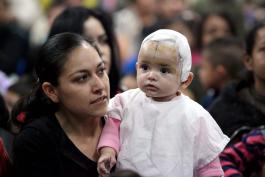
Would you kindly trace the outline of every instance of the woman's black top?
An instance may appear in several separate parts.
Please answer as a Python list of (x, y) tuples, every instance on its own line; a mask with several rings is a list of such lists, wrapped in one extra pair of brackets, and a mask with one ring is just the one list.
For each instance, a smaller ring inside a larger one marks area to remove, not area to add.
[(234, 132), (242, 127), (250, 127), (254, 128), (265, 124), (265, 97), (261, 96), (262, 95), (257, 95), (251, 85), (246, 85), (243, 81), (238, 83), (232, 83), (227, 86), (217, 99), (213, 103), (208, 110), (212, 116), (216, 121), (224, 133), (230, 137)]
[(25, 126), (19, 135), (15, 138), (14, 145), (14, 171), (17, 177), (98, 177), (97, 168), (97, 163), (86, 157), (72, 142), (66, 135), (59, 123), (54, 115), (47, 117), (43, 117)]

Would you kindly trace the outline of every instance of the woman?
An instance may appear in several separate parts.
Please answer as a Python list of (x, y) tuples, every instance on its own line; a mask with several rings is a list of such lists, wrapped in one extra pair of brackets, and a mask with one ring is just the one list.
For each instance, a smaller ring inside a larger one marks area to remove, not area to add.
[(66, 32), (71, 32), (76, 33), (82, 35), (90, 40), (95, 40), (99, 48), (106, 66), (106, 70), (110, 79), (110, 96), (113, 97), (119, 90), (120, 73), (119, 72), (120, 65), (119, 64), (120, 59), (119, 58), (117, 45), (116, 38), (113, 31), (113, 27), (111, 19), (107, 14), (102, 11), (89, 9), (82, 7), (69, 7), (62, 12), (55, 20), (51, 27), (49, 37), (59, 33)]
[(197, 42), (197, 46), (201, 49), (215, 39), (223, 37), (233, 36), (237, 37), (238, 36), (237, 31), (237, 29), (234, 22), (228, 13), (216, 11), (218, 12), (210, 12), (202, 15), (202, 18), (198, 27), (198, 31), (197, 35), (198, 37)]
[(16, 110), (17, 119), (25, 123), (21, 131), (16, 138), (14, 142), (14, 170), (18, 176), (33, 177), (72, 177), (76, 176), (81, 177), (98, 177), (96, 160), (97, 162), (98, 157), (96, 150), (97, 143), (104, 123), (103, 117), (106, 112), (109, 98), (109, 82), (104, 63), (96, 49), (83, 38), (79, 35), (71, 33), (63, 33), (51, 37), (42, 47), (40, 51), (40, 57), (36, 64), (35, 68), (37, 79), (36, 89), (28, 97), (21, 101)]
[(246, 77), (238, 83), (233, 83), (225, 88), (221, 94), (209, 109), (209, 111), (221, 128), (226, 135), (232, 136), (235, 131), (240, 128), (244, 126), (252, 127), (256, 127), (261, 125), (265, 125), (265, 91), (265, 51), (264, 47), (265, 39), (265, 20), (252, 29), (249, 33), (246, 40), (246, 56), (243, 60), (247, 70)]

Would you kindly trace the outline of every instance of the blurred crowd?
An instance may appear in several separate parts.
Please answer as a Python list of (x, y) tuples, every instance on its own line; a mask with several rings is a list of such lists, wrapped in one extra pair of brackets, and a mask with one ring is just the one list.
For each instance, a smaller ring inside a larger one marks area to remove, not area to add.
[[(232, 138), (231, 146), (240, 147), (232, 143), (240, 143), (244, 133), (248, 133), (265, 124), (265, 38), (265, 27), (259, 24), (265, 20), (265, 1), (261, 0), (0, 0), (0, 92), (3, 99), (0, 103), (1, 108), (0, 119), (1, 132), (0, 147), (2, 143), (7, 156), (0, 157), (0, 166), (4, 158), (12, 159), (11, 150), (13, 135), (20, 131), (17, 123), (20, 119), (12, 117), (12, 108), (20, 98), (30, 93), (37, 80), (34, 76), (33, 64), (39, 56), (39, 50), (42, 45), (49, 37), (61, 32), (74, 32), (96, 41), (102, 54), (110, 80), (111, 97), (120, 92), (137, 87), (135, 66), (142, 40), (149, 34), (159, 29), (164, 28), (175, 30), (185, 35), (190, 45), (192, 53), (192, 70), (195, 77), (190, 87), (182, 92), (208, 110), (226, 135)], [(232, 156), (227, 148), (222, 155), (224, 169), (229, 171), (228, 175), (235, 174), (241, 175), (245, 173), (253, 173), (245, 167), (231, 173), (231, 168), (235, 169), (231, 161), (235, 160), (235, 164), (241, 163), (238, 156), (227, 163)], [(258, 159), (259, 167), (253, 171), (260, 173), (265, 159), (264, 154), (260, 153)], [(82, 12), (82, 8), (94, 10), (90, 12)], [(264, 153), (265, 140), (260, 143)], [(86, 18), (94, 18), (94, 21), (87, 22)], [(261, 55), (261, 59), (253, 60), (257, 55)], [(100, 35), (102, 29), (106, 34)], [(0, 176), (4, 171), (0, 168)], [(253, 161), (247, 161), (248, 164)]]

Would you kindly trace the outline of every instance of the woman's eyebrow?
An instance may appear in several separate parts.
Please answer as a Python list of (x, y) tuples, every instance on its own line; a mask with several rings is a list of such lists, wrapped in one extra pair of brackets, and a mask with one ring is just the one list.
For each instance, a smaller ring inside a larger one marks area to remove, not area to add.
[(70, 73), (68, 77), (71, 77), (75, 75), (76, 74), (85, 73), (89, 73), (90, 71), (86, 69), (82, 69), (78, 70), (72, 73)]
[(97, 68), (102, 67), (100, 66), (104, 65), (104, 61), (101, 61), (97, 66)]
[[(90, 73), (91, 71), (87, 69), (79, 69), (81, 70), (77, 70), (72, 73), (69, 74), (70, 77), (76, 74), (77, 73)], [(104, 66), (104, 62), (102, 61), (99, 63), (98, 64), (96, 67), (97, 69), (103, 66)]]

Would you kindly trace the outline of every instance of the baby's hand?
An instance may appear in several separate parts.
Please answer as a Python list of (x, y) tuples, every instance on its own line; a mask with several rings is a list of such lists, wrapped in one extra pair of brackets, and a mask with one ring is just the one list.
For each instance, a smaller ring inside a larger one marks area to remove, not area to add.
[(100, 157), (98, 161), (98, 165), (97, 169), (100, 176), (103, 177), (108, 177), (108, 176), (110, 173), (111, 168), (116, 164), (116, 151), (113, 149), (109, 147), (104, 147), (100, 149)]

